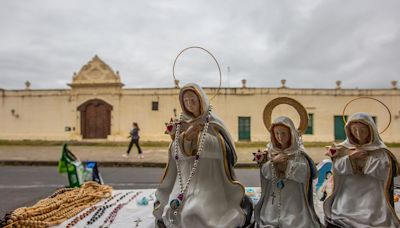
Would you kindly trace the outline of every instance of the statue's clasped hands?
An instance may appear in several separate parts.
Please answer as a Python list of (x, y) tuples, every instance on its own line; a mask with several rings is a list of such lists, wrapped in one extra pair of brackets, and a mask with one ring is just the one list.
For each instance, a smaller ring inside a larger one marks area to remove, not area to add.
[(185, 129), (185, 139), (190, 141), (191, 140), (197, 139), (197, 138), (199, 134), (203, 129), (205, 124), (204, 125), (203, 121), (198, 120), (200, 121), (197, 121), (189, 123), (184, 123), (182, 124), (184, 129)]
[(272, 159), (271, 159), (274, 164), (286, 163), (289, 159), (289, 156), (283, 153), (279, 153), (275, 155), (273, 155)]
[(359, 159), (363, 159), (367, 157), (368, 155), (367, 151), (358, 149), (354, 149), (354, 151), (353, 149), (349, 155), (349, 158), (353, 160)]

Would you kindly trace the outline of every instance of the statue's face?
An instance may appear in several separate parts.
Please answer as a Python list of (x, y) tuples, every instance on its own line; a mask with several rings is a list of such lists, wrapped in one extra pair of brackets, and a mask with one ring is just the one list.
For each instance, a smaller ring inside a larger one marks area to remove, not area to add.
[(364, 144), (368, 142), (370, 137), (370, 131), (369, 127), (365, 124), (360, 122), (353, 122), (355, 123), (351, 123), (350, 128), (351, 134), (355, 137), (353, 138), (357, 139), (360, 144)]
[(286, 145), (288, 147), (290, 144), (291, 137), (290, 133), (290, 129), (287, 127), (282, 125), (278, 125), (273, 128), (273, 133), (275, 138), (278, 142), (278, 143), (282, 145)]
[(183, 102), (186, 110), (187, 110), (193, 114), (196, 117), (200, 115), (200, 102), (198, 97), (193, 91), (189, 90), (183, 93)]

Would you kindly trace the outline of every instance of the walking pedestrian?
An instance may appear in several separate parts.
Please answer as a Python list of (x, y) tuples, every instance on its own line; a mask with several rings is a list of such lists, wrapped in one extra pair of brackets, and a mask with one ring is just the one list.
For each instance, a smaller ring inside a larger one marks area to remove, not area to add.
[(138, 150), (138, 156), (140, 159), (144, 158), (144, 157), (143, 153), (139, 144), (139, 137), (140, 139), (139, 133), (140, 129), (137, 123), (135, 122), (132, 123), (133, 127), (131, 131), (130, 132), (130, 136), (127, 137), (132, 139), (131, 140), (128, 147), (126, 154), (121, 155), (124, 157), (128, 157), (131, 149), (133, 145), (134, 144), (135, 144)]

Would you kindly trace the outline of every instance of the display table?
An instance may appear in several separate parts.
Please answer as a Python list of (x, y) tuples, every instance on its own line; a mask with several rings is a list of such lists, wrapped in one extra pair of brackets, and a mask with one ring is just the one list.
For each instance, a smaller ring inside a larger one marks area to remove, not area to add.
[[(155, 189), (138, 189), (136, 190), (113, 190), (113, 195), (120, 193), (124, 194), (130, 191), (135, 191), (132, 195), (138, 192), (141, 192), (137, 197), (121, 209), (117, 214), (112, 224), (107, 227), (119, 227), (117, 228), (130, 227), (155, 228), (155, 223), (154, 225), (155, 220), (152, 214), (153, 208)], [(87, 226), (86, 222), (92, 217), (93, 213), (83, 219), (77, 223), (74, 227), (100, 227), (104, 222), (108, 215), (112, 212), (113, 208), (108, 208), (105, 212), (96, 222), (88, 226)], [(257, 202), (260, 195), (260, 187), (247, 187), (246, 190), (246, 194), (252, 199), (254, 204)], [(323, 220), (323, 210), (322, 206), (323, 202), (319, 201), (315, 195), (314, 199), (315, 209), (322, 222)], [(68, 220), (56, 227), (66, 227), (69, 222), (73, 220), (76, 216)], [(395, 203), (396, 213), (400, 216), (400, 202)], [(89, 209), (85, 209), (87, 210), (82, 211), (78, 216), (85, 213)], [(395, 189), (395, 193), (400, 194), (400, 190)], [(147, 199), (148, 204), (143, 206), (143, 204)], [(128, 196), (126, 199), (121, 201), (122, 203), (127, 201)], [(102, 205), (104, 202), (100, 202), (96, 205)], [(146, 200), (143, 200), (144, 196)]]
[[(113, 195), (120, 193), (124, 194), (130, 191), (134, 191), (133, 195), (138, 192), (141, 192), (137, 197), (125, 206), (119, 211), (112, 224), (107, 227), (116, 227), (120, 228), (127, 227), (155, 228), (155, 220), (152, 214), (153, 209), (153, 205), (155, 198), (154, 194), (156, 189), (136, 189), (134, 190), (113, 190)], [(93, 213), (81, 220), (75, 225), (72, 227), (100, 227), (104, 222), (107, 217), (113, 210), (113, 208), (108, 208), (105, 212), (101, 218), (91, 225), (87, 225), (87, 223), (90, 219), (94, 213)], [(253, 201), (253, 203), (257, 201), (260, 195), (260, 188), (254, 188), (250, 187), (246, 189), (246, 193)], [(85, 213), (89, 208), (80, 213), (80, 214), (64, 222), (56, 227), (65, 227), (76, 217), (81, 215)], [(147, 205), (143, 205), (143, 197), (146, 197), (148, 203)], [(125, 199), (121, 201), (122, 203), (128, 201), (129, 196), (125, 198)], [(102, 201), (95, 205), (101, 206), (104, 202)]]

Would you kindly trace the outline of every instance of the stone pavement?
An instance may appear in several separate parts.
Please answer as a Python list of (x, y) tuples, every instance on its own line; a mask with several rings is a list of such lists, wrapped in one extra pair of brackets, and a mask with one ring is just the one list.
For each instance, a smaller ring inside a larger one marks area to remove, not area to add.
[[(102, 166), (127, 166), (160, 167), (164, 167), (167, 160), (167, 147), (142, 147), (144, 154), (144, 159), (137, 158), (137, 151), (135, 147), (132, 148), (131, 153), (127, 159), (122, 156), (125, 152), (127, 147), (117, 146), (76, 146), (72, 145), (68, 148), (82, 161), (97, 161)], [(61, 155), (62, 146), (38, 146), (4, 145), (0, 145), (0, 165), (56, 165)], [(252, 161), (253, 157), (252, 152), (257, 151), (258, 147), (237, 147), (238, 162), (237, 167), (256, 167), (255, 163)], [(309, 147), (311, 148), (306, 148), (307, 152), (316, 163), (317, 163), (327, 158), (325, 155), (325, 149), (320, 147)], [(391, 150), (400, 161), (400, 148), (392, 148)]]

